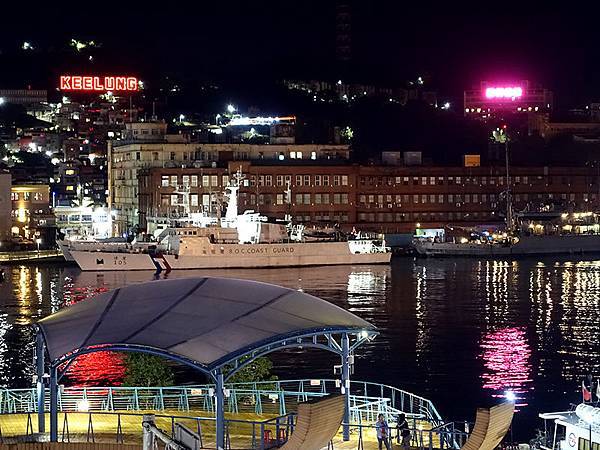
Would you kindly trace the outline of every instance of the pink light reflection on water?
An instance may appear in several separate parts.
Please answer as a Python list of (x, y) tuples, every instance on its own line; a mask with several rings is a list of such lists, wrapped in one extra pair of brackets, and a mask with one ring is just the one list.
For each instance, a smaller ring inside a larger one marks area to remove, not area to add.
[(516, 406), (527, 406), (527, 394), (531, 389), (531, 365), (530, 361), (531, 350), (527, 340), (526, 333), (523, 328), (513, 327), (511, 328), (504, 328), (484, 334), (480, 344), (482, 351), (480, 356), (484, 363), (484, 371), (481, 376), (484, 389), (493, 391), (492, 396), (498, 398), (504, 398), (507, 391), (514, 392), (516, 399)]

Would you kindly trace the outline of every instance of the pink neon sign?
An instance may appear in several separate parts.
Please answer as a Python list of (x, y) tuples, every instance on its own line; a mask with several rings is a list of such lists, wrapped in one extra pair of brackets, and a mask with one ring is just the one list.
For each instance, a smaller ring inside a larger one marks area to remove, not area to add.
[(138, 91), (138, 81), (136, 77), (126, 76), (106, 76), (102, 77), (94, 76), (80, 76), (64, 75), (60, 77), (60, 89), (64, 91)]
[(508, 87), (490, 87), (486, 88), (485, 93), (486, 98), (490, 99), (499, 98), (515, 98), (523, 96), (523, 91), (522, 87), (516, 86), (510, 86)]

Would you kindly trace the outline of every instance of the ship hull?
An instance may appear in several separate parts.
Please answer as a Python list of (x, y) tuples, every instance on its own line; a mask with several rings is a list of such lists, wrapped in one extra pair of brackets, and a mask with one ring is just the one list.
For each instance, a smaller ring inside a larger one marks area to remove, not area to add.
[(313, 266), (357, 264), (390, 264), (391, 252), (351, 253), (347, 242), (325, 242), (327, 243), (293, 244), (234, 244), (214, 245), (207, 249), (206, 253), (173, 255), (151, 256), (145, 253), (121, 253), (72, 251), (71, 254), (81, 269), (86, 271), (137, 270), (175, 270), (241, 268), (267, 268)]
[(573, 254), (600, 253), (600, 235), (571, 235), (569, 236), (522, 236), (518, 242), (512, 245), (504, 246), (497, 244), (492, 245), (488, 244), (419, 242), (412, 244), (418, 255), (436, 257), (493, 257)]

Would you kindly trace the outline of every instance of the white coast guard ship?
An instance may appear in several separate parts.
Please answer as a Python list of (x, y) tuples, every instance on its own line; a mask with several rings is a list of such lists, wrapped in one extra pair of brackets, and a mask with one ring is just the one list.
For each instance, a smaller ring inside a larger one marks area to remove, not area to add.
[(235, 268), (262, 268), (353, 264), (389, 264), (391, 256), (390, 248), (381, 240), (357, 236), (346, 240), (304, 242), (304, 226), (271, 221), (266, 217), (250, 210), (238, 215), (237, 200), (238, 192), (243, 176), (238, 172), (227, 188), (228, 205), (224, 219), (209, 218), (203, 221), (195, 221), (182, 226), (157, 229), (155, 241), (142, 243), (134, 242), (125, 246), (119, 245), (110, 250), (104, 245), (95, 247), (91, 245), (83, 249), (77, 244), (67, 248), (68, 253), (83, 271), (141, 270), (212, 269)]

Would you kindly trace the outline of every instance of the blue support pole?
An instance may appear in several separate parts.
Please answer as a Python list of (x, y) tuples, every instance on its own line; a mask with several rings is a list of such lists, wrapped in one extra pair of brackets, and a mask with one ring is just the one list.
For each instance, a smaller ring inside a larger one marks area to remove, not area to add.
[(50, 442), (58, 442), (58, 395), (57, 372), (57, 367), (53, 365), (50, 369), (50, 437)]
[(349, 425), (350, 417), (350, 380), (349, 359), (350, 353), (349, 338), (348, 333), (344, 333), (341, 338), (342, 356), (342, 391), (345, 397), (345, 404), (343, 420), (344, 423), (343, 428), (343, 441), (349, 441), (350, 437), (350, 429)]
[(221, 369), (218, 369), (214, 372), (216, 396), (216, 445), (218, 450), (225, 450), (225, 429), (224, 406), (224, 377)]
[(45, 389), (43, 375), (44, 377), (44, 343), (43, 338), (40, 332), (36, 336), (36, 361), (37, 383), (37, 400), (38, 422), (38, 433), (45, 433)]

